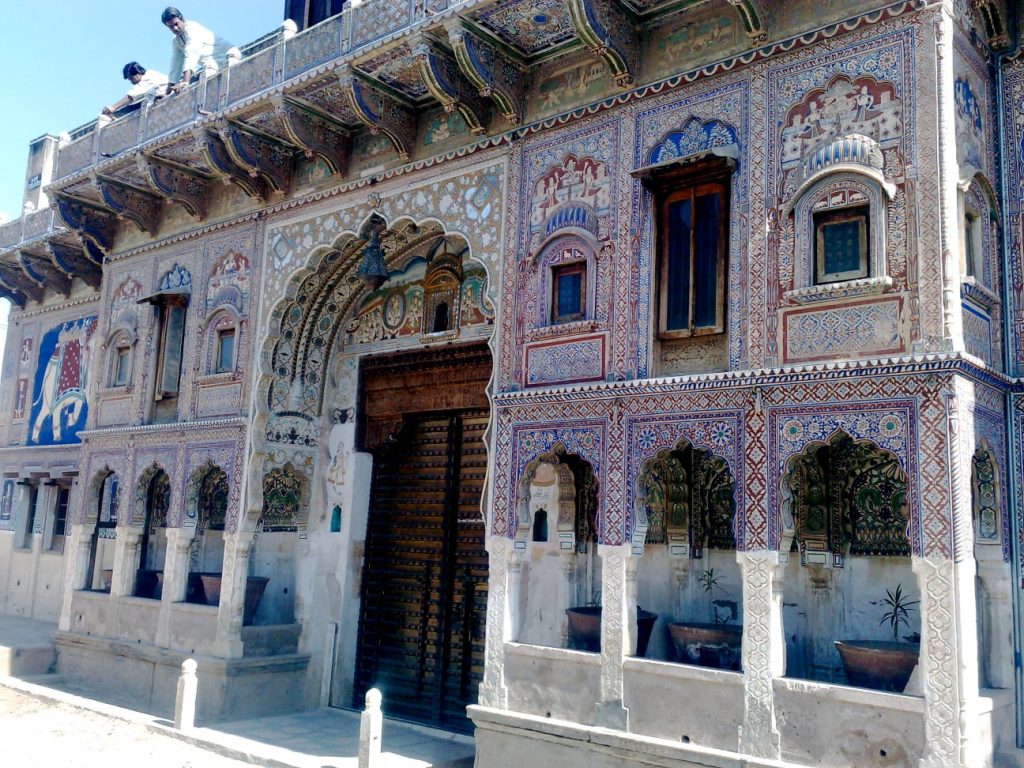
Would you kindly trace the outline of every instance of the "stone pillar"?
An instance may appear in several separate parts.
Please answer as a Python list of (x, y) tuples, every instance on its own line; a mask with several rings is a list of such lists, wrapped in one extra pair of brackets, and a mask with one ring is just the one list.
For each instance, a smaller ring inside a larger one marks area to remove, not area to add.
[(360, 717), (360, 724), (358, 754), (358, 768), (381, 768), (382, 724), (383, 719), (381, 707), (382, 696), (380, 691), (372, 687), (365, 695), (365, 708)]
[(72, 606), (74, 592), (87, 588), (89, 575), (88, 570), (90, 556), (91, 534), (94, 523), (86, 525), (82, 524), (72, 524), (71, 533), (66, 542), (64, 580), (61, 611), (58, 626), (61, 631), (70, 631)]
[(177, 683), (174, 722), (173, 727), (177, 730), (188, 731), (194, 728), (198, 682), (197, 675), (197, 663), (194, 659), (190, 658), (182, 662), (180, 675)]
[(782, 624), (782, 594), (783, 570), (789, 556), (775, 551), (758, 551), (754, 552), (737, 552), (737, 559), (741, 569), (743, 581), (743, 616), (742, 662), (744, 673), (744, 718), (739, 730), (739, 752), (766, 759), (779, 759), (781, 755), (781, 740), (775, 717), (773, 679), (785, 673), (785, 642)]
[(560, 582), (557, 586), (557, 593), (559, 616), (559, 623), (560, 647), (569, 648), (569, 633), (567, 609), (579, 605), (576, 594), (575, 581), (577, 562), (577, 555), (574, 550), (560, 552), (559, 557), (560, 572), (561, 576)]
[(600, 700), (595, 706), (594, 725), (628, 731), (628, 710), (623, 705), (623, 660), (635, 650), (637, 635), (636, 608), (636, 575), (637, 559), (631, 557), (631, 545), (597, 545), (602, 565), (601, 671), (600, 680)]
[(980, 682), (994, 688), (1012, 689), (1015, 684), (1013, 654), (1013, 633), (1010, 565), (1002, 560), (1001, 546), (984, 546), (977, 548), (977, 566), (981, 593), (978, 598), (982, 601), (977, 607), (979, 626), (983, 628), (982, 637), (984, 641), (981, 653), (987, 676)]
[(943, 333), (947, 350), (964, 350), (963, 317), (960, 295), (961, 250), (960, 228), (962, 224), (959, 211), (958, 193), (959, 171), (955, 130), (954, 60), (953, 43), (956, 23), (947, 11), (942, 10), (935, 20), (936, 79), (938, 104), (938, 161), (941, 172), (940, 201), (940, 222), (941, 232)]
[(224, 558), (222, 574), (222, 586), (218, 613), (216, 637), (214, 645), (216, 654), (226, 658), (241, 658), (243, 654), (241, 631), (249, 560), (253, 544), (253, 532), (249, 531), (226, 533), (224, 537)]
[(486, 547), (489, 557), (488, 601), (485, 634), (485, 664), (483, 680), (479, 687), (479, 703), (483, 706), (501, 709), (508, 709), (508, 695), (504, 680), (504, 643), (512, 638), (511, 632), (517, 620), (513, 613), (518, 611), (518, 568), (515, 574), (510, 574), (509, 566), (513, 557), (511, 540), (498, 536), (488, 536)]
[(115, 597), (124, 596), (129, 596), (133, 593), (136, 575), (139, 563), (139, 557), (142, 535), (142, 531), (136, 528), (120, 527), (117, 528), (111, 589), (111, 596)]
[(167, 547), (165, 558), (160, 614), (157, 631), (155, 635), (155, 644), (160, 647), (170, 647), (172, 612), (172, 605), (184, 601), (186, 596), (189, 561), (189, 550), (195, 534), (195, 528), (167, 528), (166, 532), (167, 536)]
[(975, 605), (974, 562), (970, 560), (958, 563), (942, 558), (914, 557), (911, 563), (921, 592), (921, 641), (920, 668), (925, 700), (925, 754), (920, 762), (922, 768), (982, 765), (985, 757), (978, 731), (977, 714), (978, 687), (977, 664), (977, 635)]

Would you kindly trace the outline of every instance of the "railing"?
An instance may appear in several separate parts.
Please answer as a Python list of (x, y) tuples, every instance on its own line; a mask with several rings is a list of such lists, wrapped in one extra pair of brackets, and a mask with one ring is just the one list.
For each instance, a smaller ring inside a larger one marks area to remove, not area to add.
[(16, 246), (21, 243), (38, 238), (60, 225), (55, 220), (55, 214), (48, 207), (25, 215), (16, 220), (0, 225), (0, 248), (5, 249)]
[[(95, 119), (67, 133), (57, 152), (53, 180), (57, 181), (77, 173), (139, 145), (189, 125), (203, 113), (217, 112), (294, 78), (316, 67), (361, 49), (452, 7), (471, 4), (474, 0), (367, 0), (360, 4), (347, 6), (343, 12), (287, 39), (283, 27), (241, 48), (245, 55), (239, 62), (173, 96), (144, 102), (142, 108), (100, 128)], [(35, 233), (44, 216), (48, 227), (54, 224), (52, 215), (46, 210), (0, 226), (0, 248), (9, 248), (24, 240), (28, 231)]]

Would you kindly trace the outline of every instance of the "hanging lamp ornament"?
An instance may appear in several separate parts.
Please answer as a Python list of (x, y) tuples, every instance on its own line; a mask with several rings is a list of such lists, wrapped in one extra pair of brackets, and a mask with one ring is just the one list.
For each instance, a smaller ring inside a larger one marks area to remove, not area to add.
[(379, 227), (373, 227), (370, 232), (368, 241), (363, 250), (363, 257), (356, 276), (371, 290), (377, 289), (388, 279), (389, 275), (385, 261), (384, 254), (381, 244)]

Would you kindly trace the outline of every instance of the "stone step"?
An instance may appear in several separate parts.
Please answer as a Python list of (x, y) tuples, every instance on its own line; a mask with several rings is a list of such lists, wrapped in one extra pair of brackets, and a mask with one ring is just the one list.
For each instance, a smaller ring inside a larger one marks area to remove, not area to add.
[(294, 654), (298, 652), (298, 642), (302, 627), (298, 624), (286, 624), (282, 625), (254, 626), (242, 626), (241, 635), (243, 643), (243, 656), (247, 658)]
[(56, 668), (56, 652), (54, 646), (50, 645), (20, 646), (13, 647), (7, 646), (0, 646), (0, 676), (9, 676), (23, 678), (27, 676), (45, 675), (54, 672)]

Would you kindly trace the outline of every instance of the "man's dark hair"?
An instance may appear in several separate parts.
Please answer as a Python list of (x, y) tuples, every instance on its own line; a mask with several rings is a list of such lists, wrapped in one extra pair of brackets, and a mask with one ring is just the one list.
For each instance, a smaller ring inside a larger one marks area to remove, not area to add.
[(161, 18), (162, 23), (166, 24), (175, 19), (184, 19), (183, 15), (180, 10), (172, 6), (168, 6), (163, 12)]
[(137, 62), (133, 61), (123, 66), (123, 79), (128, 80), (131, 76), (136, 75), (142, 76), (146, 74), (146, 69)]

